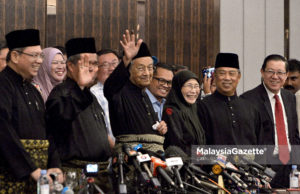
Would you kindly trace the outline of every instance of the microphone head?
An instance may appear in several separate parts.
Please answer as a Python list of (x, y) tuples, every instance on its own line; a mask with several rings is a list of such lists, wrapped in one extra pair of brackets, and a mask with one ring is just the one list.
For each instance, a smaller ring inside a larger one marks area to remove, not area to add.
[(130, 147), (129, 145), (125, 144), (123, 144), (122, 149), (123, 147), (123, 151), (127, 154), (125, 155), (129, 155), (127, 156), (130, 157), (137, 156), (137, 152)]
[(166, 163), (160, 159), (155, 157), (151, 157), (151, 169), (153, 176), (157, 176), (157, 173), (156, 168), (159, 166), (163, 167), (161, 168), (166, 168)]
[(190, 160), (190, 158), (180, 147), (176, 146), (169, 146), (165, 151), (165, 156), (166, 158), (175, 157), (181, 157), (184, 162), (189, 162)]

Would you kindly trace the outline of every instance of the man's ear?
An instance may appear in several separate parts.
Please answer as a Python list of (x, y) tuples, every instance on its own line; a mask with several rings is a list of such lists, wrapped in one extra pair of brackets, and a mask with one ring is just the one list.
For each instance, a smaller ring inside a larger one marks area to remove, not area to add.
[(67, 70), (71, 72), (71, 73), (74, 72), (74, 67), (75, 67), (73, 63), (69, 61), (67, 63)]
[(16, 51), (11, 51), (10, 56), (11, 54), (10, 58), (13, 63), (17, 64), (20, 56), (18, 52)]

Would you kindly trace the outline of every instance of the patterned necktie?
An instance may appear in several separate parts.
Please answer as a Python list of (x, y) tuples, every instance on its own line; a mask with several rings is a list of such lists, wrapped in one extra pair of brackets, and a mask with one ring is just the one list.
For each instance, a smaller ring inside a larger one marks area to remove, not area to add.
[(277, 137), (278, 141), (279, 157), (280, 160), (283, 164), (287, 164), (290, 158), (290, 156), (288, 146), (286, 133), (285, 128), (283, 113), (282, 106), (280, 101), (278, 95), (274, 95), (275, 101), (275, 111), (276, 125)]

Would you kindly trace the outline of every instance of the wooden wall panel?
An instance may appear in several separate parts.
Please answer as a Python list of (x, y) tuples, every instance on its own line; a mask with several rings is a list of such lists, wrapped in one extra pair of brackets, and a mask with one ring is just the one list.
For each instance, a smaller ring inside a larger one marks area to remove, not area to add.
[(0, 39), (5, 39), (5, 34), (11, 31), (19, 29), (31, 28), (40, 29), (40, 37), (42, 46), (46, 45), (45, 44), (46, 28), (46, 0), (0, 0)]
[(152, 54), (158, 57), (160, 61), (172, 64), (180, 64), (188, 66), (191, 70), (200, 75), (201, 69), (208, 65), (214, 65), (216, 55), (219, 51), (219, 47), (220, 15), (220, 0), (215, 0), (148, 0), (146, 3), (145, 40), (149, 46)]
[(121, 52), (121, 47), (119, 42), (125, 29), (136, 29), (136, 25), (140, 24), (143, 28), (141, 32), (142, 37), (149, 47), (153, 55), (157, 56), (160, 61), (172, 64), (182, 64), (190, 67), (190, 69), (200, 75), (202, 67), (209, 65), (214, 65), (215, 57), (219, 50), (219, 27), (220, 21), (219, 16), (220, 0), (119, 0), (60, 0), (57, 4), (56, 29), (56, 40), (58, 45), (64, 45), (67, 40), (76, 37), (95, 37), (98, 49), (105, 48), (111, 48)]
[[(97, 49), (106, 48), (111, 48), (119, 51), (121, 47), (119, 43), (122, 34), (127, 28), (134, 29), (136, 25), (136, 0), (62, 0), (57, 3), (56, 29), (57, 28), (56, 38), (58, 45), (64, 45), (67, 40), (78, 37), (95, 37)], [(53, 46), (52, 44), (47, 46)]]

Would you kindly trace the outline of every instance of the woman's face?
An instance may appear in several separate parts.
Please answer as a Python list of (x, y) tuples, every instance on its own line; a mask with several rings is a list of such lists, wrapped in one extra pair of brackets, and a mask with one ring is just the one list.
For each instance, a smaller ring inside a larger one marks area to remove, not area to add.
[(57, 81), (61, 81), (59, 82), (63, 81), (66, 75), (66, 63), (62, 55), (58, 54), (56, 54), (52, 61), (51, 70), (51, 76)]
[(188, 104), (194, 104), (196, 101), (200, 93), (200, 86), (197, 80), (195, 79), (189, 79), (189, 80), (185, 82), (181, 89), (181, 92), (185, 100)]

